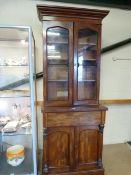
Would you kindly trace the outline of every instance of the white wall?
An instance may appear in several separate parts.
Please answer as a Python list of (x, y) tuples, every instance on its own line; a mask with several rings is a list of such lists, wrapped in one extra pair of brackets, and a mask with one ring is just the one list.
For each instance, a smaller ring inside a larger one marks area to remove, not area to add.
[[(101, 68), (101, 82), (100, 95), (100, 99), (131, 99), (131, 60), (128, 60), (128, 59), (131, 59), (130, 53), (131, 51), (131, 44), (129, 44), (125, 46), (110, 52), (106, 53), (102, 55)], [(131, 140), (131, 105), (109, 105), (106, 117), (106, 122), (104, 136), (104, 142), (105, 144), (122, 143)], [(119, 60), (113, 61), (113, 59), (123, 59)], [(127, 60), (122, 60), (126, 58)]]
[(106, 126), (104, 132), (104, 143), (107, 144), (123, 143), (127, 141), (131, 140), (131, 109), (131, 105), (111, 105), (107, 107), (109, 110), (107, 111), (106, 120)]
[[(37, 72), (42, 71), (42, 25), (37, 16), (36, 4), (55, 4), (62, 5), (62, 3), (51, 3), (42, 1), (28, 0), (5, 0), (7, 1), (0, 0), (0, 24), (9, 25), (18, 25), (31, 26), (34, 34), (36, 46), (36, 66)], [(106, 126), (105, 128), (104, 141), (105, 144), (125, 142), (123, 141), (127, 140), (131, 140), (131, 109), (130, 105), (114, 105), (112, 106), (108, 106), (109, 109), (107, 113)], [(131, 15), (130, 11), (126, 10), (114, 9), (109, 9), (110, 11), (109, 15), (103, 20), (102, 46), (104, 47), (127, 38), (130, 37), (131, 25), (130, 18), (131, 20)], [(113, 51), (109, 53), (103, 55), (101, 65), (101, 79), (100, 98), (103, 99), (108, 98), (108, 91), (109, 95), (113, 95), (113, 91), (117, 91), (113, 90), (112, 85), (110, 74), (114, 65), (112, 61), (112, 57), (117, 56), (131, 58), (130, 55), (131, 49), (129, 44), (125, 51), (120, 48), (118, 51)], [(38, 139), (39, 147), (43, 148), (42, 147), (42, 115), (38, 107)], [(37, 84), (37, 92), (38, 100), (42, 100), (42, 81), (38, 79)], [(131, 80), (127, 81), (125, 78), (125, 82), (121, 82), (121, 84), (126, 83), (129, 87), (131, 84)], [(86, 7), (85, 5), (81, 5), (65, 4), (71, 6)], [(87, 8), (91, 8), (108, 9), (104, 8), (87, 6)], [(121, 97), (123, 98), (124, 91), (121, 91)], [(129, 62), (122, 62), (125, 64), (129, 65)], [(119, 69), (115, 72), (118, 72), (122, 75)], [(129, 95), (127, 98), (131, 98)], [(110, 82), (108, 81), (110, 78)], [(110, 93), (110, 89), (112, 89), (111, 91)], [(117, 69), (117, 65), (116, 68)]]

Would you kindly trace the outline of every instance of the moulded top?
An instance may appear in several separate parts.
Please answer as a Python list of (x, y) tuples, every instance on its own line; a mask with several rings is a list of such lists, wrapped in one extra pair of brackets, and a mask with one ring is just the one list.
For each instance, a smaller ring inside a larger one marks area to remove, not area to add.
[(89, 9), (85, 8), (67, 7), (60, 6), (44, 5), (37, 5), (38, 16), (41, 21), (43, 18), (43, 16), (49, 16), (62, 17), (66, 17), (71, 18), (69, 17), (77, 18), (94, 19), (98, 19), (102, 20), (109, 12), (108, 10)]

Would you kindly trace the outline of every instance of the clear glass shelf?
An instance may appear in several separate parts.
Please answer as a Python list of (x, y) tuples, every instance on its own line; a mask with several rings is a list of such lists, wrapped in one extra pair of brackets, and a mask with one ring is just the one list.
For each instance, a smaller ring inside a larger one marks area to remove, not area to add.
[[(32, 135), (32, 129), (27, 127), (28, 128), (23, 129), (25, 128), (22, 128), (18, 127), (16, 132), (2, 132), (1, 130), (2, 137), (9, 136), (23, 135)], [(2, 131), (2, 128), (1, 129)]]
[(22, 67), (21, 68), (30, 66), (28, 65), (0, 65), (0, 67), (5, 67), (3, 68), (7, 67), (9, 68), (20, 67), (18, 68)]
[(28, 90), (3, 90), (5, 91), (0, 91), (0, 99), (5, 98), (17, 98), (26, 97), (30, 97), (30, 91)]

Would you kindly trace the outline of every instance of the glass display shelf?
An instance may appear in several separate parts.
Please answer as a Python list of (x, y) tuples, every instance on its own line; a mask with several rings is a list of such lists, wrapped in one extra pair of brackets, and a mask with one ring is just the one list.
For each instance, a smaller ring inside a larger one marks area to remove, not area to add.
[[(11, 133), (12, 132), (7, 132), (5, 133), (3, 132), (4, 133), (0, 132), (2, 133), (2, 137), (9, 136), (23, 135), (31, 135), (32, 134), (31, 127), (29, 128), (28, 129), (25, 125), (25, 129), (23, 128), (17, 128), (17, 130), (16, 131)], [(2, 128), (1, 129), (2, 131)]]
[(35, 87), (34, 76), (35, 72), (34, 65), (34, 40), (31, 28), (22, 26), (0, 26), (0, 83), (1, 81), (0, 88), (0, 175), (37, 175), (37, 154), (36, 127), (35, 102)]
[(22, 89), (24, 90), (19, 90), (16, 89), (12, 90), (6, 90), (0, 91), (0, 102), (2, 98), (17, 98), (26, 97), (30, 97), (30, 93), (29, 89), (27, 90)]
[(4, 68), (7, 67), (7, 68), (10, 67), (8, 68), (20, 67), (18, 68), (28, 67), (30, 65), (0, 65), (1, 69), (3, 66)]

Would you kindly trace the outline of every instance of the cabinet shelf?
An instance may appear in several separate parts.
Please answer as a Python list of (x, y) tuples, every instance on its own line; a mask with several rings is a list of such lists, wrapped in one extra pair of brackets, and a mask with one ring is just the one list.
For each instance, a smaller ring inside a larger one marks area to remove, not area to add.
[(78, 68), (79, 66), (90, 67), (96, 67), (97, 66), (96, 62), (89, 62), (91, 63), (87, 62), (88, 63), (85, 62), (81, 64), (78, 63)]
[(67, 80), (48, 80), (48, 82), (65, 82), (65, 83), (69, 81)]
[(93, 63), (93, 64), (84, 63), (80, 64), (78, 62), (78, 67), (81, 66), (92, 67), (96, 67), (96, 64)]
[(98, 61), (95, 59), (85, 59), (82, 61)]
[(48, 40), (47, 45), (50, 44), (69, 44), (69, 43), (65, 41), (66, 42), (62, 41), (49, 41)]
[(96, 43), (90, 43), (84, 42), (82, 43), (82, 42), (78, 44), (80, 45), (85, 45), (92, 46), (96, 46)]
[(60, 59), (62, 60), (54, 59), (48, 59), (48, 65), (67, 65), (68, 67), (68, 60), (64, 60)]
[(79, 51), (78, 49), (79, 53), (80, 53), (84, 51), (88, 51), (87, 52), (91, 50), (96, 51), (96, 49), (97, 45), (95, 44), (90, 44), (82, 43), (80, 44), (79, 45)]
[(56, 65), (57, 66), (68, 66), (68, 62), (67, 64), (65, 63), (66, 64), (60, 63), (51, 63), (47, 65), (52, 66), (50, 65), (54, 66)]
[(86, 83), (91, 82), (96, 82), (96, 80), (78, 80), (78, 84), (80, 82), (88, 82)]

